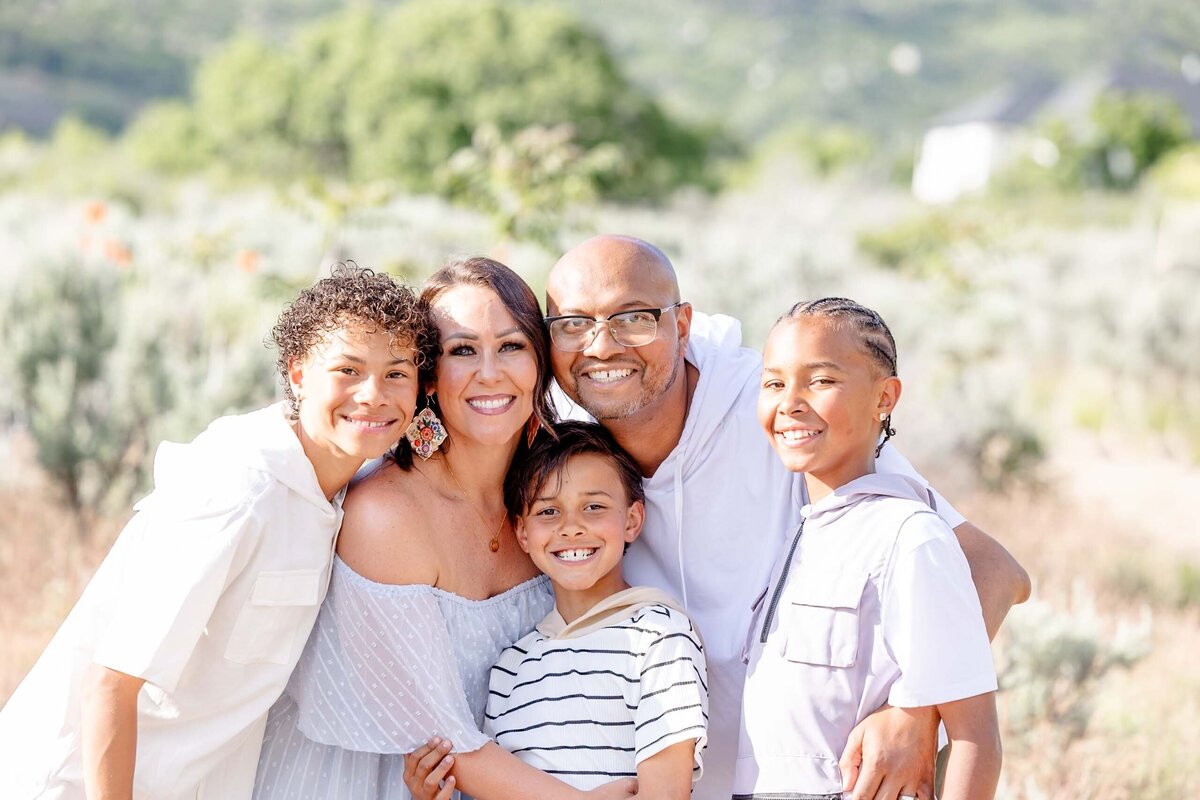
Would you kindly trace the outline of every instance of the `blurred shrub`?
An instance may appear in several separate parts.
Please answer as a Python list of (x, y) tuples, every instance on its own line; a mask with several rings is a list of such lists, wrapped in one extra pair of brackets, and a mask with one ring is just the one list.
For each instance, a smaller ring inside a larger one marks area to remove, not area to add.
[(506, 141), (494, 125), (485, 125), (476, 130), (471, 146), (458, 151), (436, 174), (439, 189), (445, 196), (488, 213), (501, 238), (534, 240), (553, 250), (560, 227), (560, 217), (571, 204), (595, 201), (597, 185), (628, 166), (624, 154), (618, 146), (599, 146), (586, 151), (576, 144), (574, 126), (561, 124), (550, 129), (533, 125)]
[(7, 189), (17, 184), (35, 169), (42, 156), (43, 147), (35, 143), (25, 134), (19, 130), (10, 130), (0, 134), (0, 189)]
[(1149, 177), (1155, 186), (1164, 194), (1171, 197), (1191, 199), (1200, 199), (1200, 144), (1192, 144), (1174, 149), (1157, 163), (1150, 172)]
[(823, 178), (866, 164), (877, 154), (876, 140), (861, 130), (848, 125), (833, 124), (817, 127), (805, 124), (789, 126), (772, 135), (755, 147), (749, 167), (752, 174), (773, 168), (778, 159), (797, 158), (814, 174)]
[(72, 260), (41, 265), (18, 283), (6, 287), (0, 304), (4, 347), (0, 353), (12, 384), (5, 397), (11, 405), (6, 411), (25, 425), (36, 443), (37, 458), (79, 520), (81, 536), (86, 533), (91, 516), (122, 481), (122, 461), (135, 442), (146, 435), (144, 414), (153, 413), (161, 403), (152, 400), (150, 408), (137, 409), (127, 394), (131, 384), (118, 382), (116, 373), (121, 370), (150, 389), (161, 366), (150, 352), (123, 354), (132, 362), (118, 366), (115, 357), (118, 342), (119, 292), (116, 279)]
[(1191, 139), (1189, 122), (1177, 103), (1169, 97), (1146, 93), (1107, 93), (1099, 96), (1092, 106), (1087, 125), (1073, 125), (1062, 119), (1050, 119), (1043, 124), (1033, 147), (1040, 152), (1036, 164), (1032, 158), (1020, 160), (998, 177), (994, 190), (1007, 195), (1047, 188), (1077, 190), (1090, 188), (1124, 190), (1134, 188), (1149, 170)]
[(1032, 428), (1009, 415), (1003, 415), (998, 421), (986, 427), (973, 443), (972, 459), (982, 485), (990, 491), (1004, 491), (1019, 483), (1036, 484), (1039, 469), (1046, 456), (1045, 448), (1040, 438)]
[[(145, 485), (152, 463), (151, 448), (164, 437), (189, 438), (214, 416), (261, 402), (273, 394), (271, 361), (264, 349), (247, 346), (245, 326), (260, 324), (262, 301), (234, 285), (228, 294), (210, 286), (207, 291), (174, 292), (171, 274), (136, 276), (133, 251), (116, 239), (107, 242), (101, 259), (70, 257), (44, 260), (0, 288), (0, 363), (10, 382), (0, 394), (0, 413), (32, 437), (38, 462), (78, 521), (80, 537), (84, 539), (99, 514), (125, 504)], [(104, 206), (87, 212), (99, 224)]]
[(964, 248), (979, 249), (986, 248), (994, 237), (988, 223), (967, 213), (948, 211), (937, 211), (912, 217), (889, 226), (859, 233), (857, 244), (859, 249), (882, 266), (900, 271), (915, 277), (943, 279), (952, 284), (964, 285), (968, 279), (956, 254)]
[(201, 131), (191, 108), (174, 100), (148, 106), (124, 132), (123, 144), (135, 161), (146, 167), (169, 175), (186, 173), (199, 169), (212, 157), (213, 145)]
[(1200, 607), (1200, 566), (1188, 558), (1156, 556), (1146, 553), (1139, 556), (1123, 558), (1111, 565), (1106, 574), (1106, 583), (1120, 598), (1152, 603), (1156, 606), (1177, 608), (1183, 610)]
[(1084, 735), (1091, 718), (1097, 684), (1110, 670), (1127, 668), (1149, 654), (1152, 617), (1148, 608), (1143, 609), (1137, 622), (1113, 622), (1101, 619), (1082, 583), (1074, 587), (1070, 611), (1059, 610), (1036, 598), (1013, 608), (1001, 633), (1003, 643), (997, 673), (1008, 711), (1006, 740), (1028, 745), (1038, 735), (1051, 735), (1059, 746)]
[(101, 157), (107, 152), (110, 142), (108, 135), (102, 130), (85, 122), (77, 117), (68, 115), (61, 118), (55, 127), (50, 140), (51, 152), (58, 158), (72, 162), (84, 162)]
[(597, 148), (618, 149), (628, 168), (572, 173), (567, 182), (585, 177), (595, 192), (607, 197), (656, 197), (680, 183), (704, 180), (707, 136), (670, 120), (656, 104), (622, 75), (602, 39), (562, 11), (539, 5), (509, 5), (493, 0), (482, 2), (415, 0), (385, 13), (356, 7), (302, 29), (284, 49), (247, 36), (236, 37), (202, 63), (196, 75), (191, 121), (174, 111), (164, 118), (151, 144), (142, 130), (142, 149), (157, 163), (185, 163), (193, 155), (170, 159), (171, 135), (178, 137), (173, 149), (194, 154), (197, 141), (212, 144), (211, 157), (250, 174), (290, 179), (304, 172), (361, 180), (392, 179), (413, 192), (441, 187), (434, 174), (456, 153), (472, 146), (476, 131), (497, 131), (501, 140), (520, 149), (513, 139), (529, 128), (573, 125), (573, 145), (586, 154)]
[(1085, 151), (1103, 185), (1114, 188), (1129, 188), (1136, 184), (1144, 172), (1176, 147), (1189, 140), (1189, 123), (1179, 106), (1172, 99), (1149, 94), (1110, 94), (1099, 96), (1091, 112), (1096, 134)]

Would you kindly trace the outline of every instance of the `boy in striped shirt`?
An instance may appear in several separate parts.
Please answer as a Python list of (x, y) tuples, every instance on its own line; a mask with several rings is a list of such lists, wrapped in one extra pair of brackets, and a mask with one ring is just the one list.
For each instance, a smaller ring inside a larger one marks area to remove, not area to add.
[(620, 569), (624, 550), (640, 533), (644, 517), (642, 482), (636, 464), (603, 427), (594, 423), (564, 422), (555, 427), (556, 437), (542, 437), (510, 472), (505, 489), (506, 505), (516, 521), (517, 541), (552, 582), (557, 606), (535, 629), (503, 652), (491, 673), (484, 731), (521, 759), (584, 791), (621, 777), (636, 777), (642, 797), (687, 798), (701, 773), (708, 718), (705, 662), (701, 637), (679, 605), (660, 590), (626, 585)]

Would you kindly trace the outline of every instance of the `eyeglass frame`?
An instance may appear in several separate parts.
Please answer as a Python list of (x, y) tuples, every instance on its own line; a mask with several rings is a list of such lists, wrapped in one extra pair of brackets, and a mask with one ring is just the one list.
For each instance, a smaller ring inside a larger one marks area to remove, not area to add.
[[(682, 300), (665, 307), (657, 308), (634, 308), (621, 311), (602, 317), (597, 317), (580, 314), (557, 315), (545, 317), (543, 321), (552, 345), (565, 352), (582, 352), (592, 345), (599, 334), (599, 325), (605, 324), (610, 335), (616, 343), (624, 347), (644, 347), (654, 342), (657, 338), (659, 320), (664, 312), (689, 304)], [(611, 321), (615, 317), (634, 313), (649, 313), (654, 317), (655, 327), (654, 336), (648, 341), (639, 345), (628, 345), (619, 341), (611, 325)], [(593, 323), (590, 333), (591, 337), (583, 346), (576, 350), (568, 350), (555, 344), (551, 324), (557, 321), (566, 319), (584, 319), (589, 320)]]

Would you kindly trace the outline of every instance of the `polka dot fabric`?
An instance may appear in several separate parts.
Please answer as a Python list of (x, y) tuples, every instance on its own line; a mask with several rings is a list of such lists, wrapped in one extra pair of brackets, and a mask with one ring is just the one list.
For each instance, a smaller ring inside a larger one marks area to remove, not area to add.
[(268, 800), (315, 798), (409, 798), (402, 780), (403, 756), (434, 735), (450, 737), (459, 753), (477, 749), (489, 740), (480, 731), (490, 669), (500, 652), (532, 629), (554, 606), (549, 581), (541, 576), (487, 600), (474, 601), (425, 585), (396, 586), (369, 581), (335, 558), (329, 593), (287, 691), (271, 710), (253, 797)]

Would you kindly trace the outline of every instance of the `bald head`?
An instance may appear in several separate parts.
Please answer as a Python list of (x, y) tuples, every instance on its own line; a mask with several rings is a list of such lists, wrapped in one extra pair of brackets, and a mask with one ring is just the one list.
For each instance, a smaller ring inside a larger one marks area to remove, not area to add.
[(563, 303), (582, 296), (590, 306), (597, 301), (614, 302), (625, 307), (667, 305), (680, 301), (680, 292), (675, 271), (669, 259), (660, 249), (649, 243), (633, 237), (617, 235), (598, 235), (583, 242), (565, 253), (551, 270), (547, 283), (547, 310), (550, 315), (575, 312), (581, 310), (563, 307)]
[[(569, 397), (606, 425), (644, 422), (654, 430), (681, 431), (687, 404), (686, 381), (677, 380), (682, 373), (691, 318), (691, 306), (681, 302), (675, 271), (666, 255), (655, 246), (631, 236), (602, 235), (589, 239), (567, 252), (553, 267), (547, 281), (547, 312), (550, 317), (567, 316), (609, 321), (614, 315), (632, 311), (651, 312), (657, 324), (653, 340), (632, 347), (620, 343), (609, 325), (593, 326), (594, 335), (583, 350), (555, 346), (552, 333), (551, 362), (557, 383)], [(624, 441), (622, 446), (633, 447), (632, 441)]]

